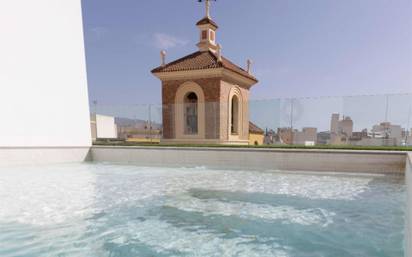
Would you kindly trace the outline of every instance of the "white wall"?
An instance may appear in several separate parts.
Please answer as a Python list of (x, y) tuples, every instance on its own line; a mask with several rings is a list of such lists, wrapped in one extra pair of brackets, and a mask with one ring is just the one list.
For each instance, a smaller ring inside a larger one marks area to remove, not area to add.
[(0, 147), (22, 147), (30, 146), (34, 147), (55, 146), (63, 147), (70, 146), (90, 146), (91, 142), (85, 59), (81, 7), (81, 0), (0, 0)]
[(98, 115), (95, 116), (96, 124), (96, 132), (97, 138), (117, 138), (117, 127), (115, 123), (115, 118), (110, 116)]
[(91, 161), (90, 154), (90, 146), (84, 147), (65, 147), (61, 148), (53, 147), (45, 147), (23, 148), (19, 147), (7, 148), (0, 148), (0, 167), (8, 167), (30, 165), (44, 165), (48, 164), (69, 163), (75, 163), (87, 161)]

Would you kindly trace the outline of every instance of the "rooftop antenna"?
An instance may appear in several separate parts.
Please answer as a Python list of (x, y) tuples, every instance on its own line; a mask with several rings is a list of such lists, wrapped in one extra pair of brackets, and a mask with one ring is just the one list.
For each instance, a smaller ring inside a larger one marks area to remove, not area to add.
[(198, 2), (205, 2), (206, 8), (206, 17), (209, 18), (210, 18), (210, 1), (217, 1), (215, 0), (198, 0)]

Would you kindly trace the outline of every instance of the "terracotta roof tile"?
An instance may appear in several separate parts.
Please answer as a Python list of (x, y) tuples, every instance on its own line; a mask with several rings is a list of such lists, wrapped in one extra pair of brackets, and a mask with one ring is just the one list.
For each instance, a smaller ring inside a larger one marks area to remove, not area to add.
[(222, 56), (222, 61), (218, 61), (217, 57), (214, 53), (210, 51), (202, 52), (198, 51), (189, 55), (167, 64), (163, 66), (158, 67), (152, 70), (152, 73), (171, 72), (180, 71), (201, 70), (206, 69), (225, 68), (253, 80), (257, 82), (256, 78), (240, 67), (234, 64), (229, 60)]
[(249, 133), (258, 134), (264, 134), (264, 131), (256, 125), (254, 123), (250, 122), (249, 123)]

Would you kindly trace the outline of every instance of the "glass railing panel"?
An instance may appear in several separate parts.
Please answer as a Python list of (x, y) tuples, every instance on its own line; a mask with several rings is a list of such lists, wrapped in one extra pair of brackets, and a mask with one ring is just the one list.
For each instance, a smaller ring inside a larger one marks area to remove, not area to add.
[(354, 96), (344, 97), (344, 111), (345, 119), (351, 119), (353, 122), (353, 131), (350, 136), (350, 145), (363, 146), (389, 146), (387, 147), (404, 146), (408, 143), (406, 141), (410, 130), (409, 119), (410, 113), (411, 95), (407, 94), (401, 95), (384, 95), (362, 96)]
[(249, 102), (250, 121), (262, 129), (266, 131), (277, 131), (278, 128), (281, 127), (281, 115), (280, 117), (281, 109), (281, 99), (269, 99), (267, 100), (253, 100)]
[[(296, 98), (260, 100), (252, 100), (241, 104), (242, 109), (236, 110), (245, 114), (239, 118), (243, 122), (250, 121), (257, 128), (264, 132), (264, 144), (275, 145), (303, 145), (310, 146), (319, 145), (356, 146), (390, 146), (395, 147), (412, 145), (411, 127), (412, 123), (412, 94), (392, 95)], [(186, 115), (187, 103), (166, 105), (156, 104), (128, 105), (107, 105), (95, 104), (91, 106), (91, 113), (113, 117), (117, 127), (117, 137), (128, 142), (141, 143), (158, 143), (163, 139), (176, 139), (177, 127), (181, 130), (192, 118)], [(233, 127), (232, 115), (229, 103), (207, 102), (189, 112), (196, 112), (199, 116), (203, 111), (204, 122), (198, 124), (199, 130), (203, 126), (204, 139), (211, 144), (233, 139), (238, 135), (245, 135), (249, 133), (244, 125), (239, 128)], [(176, 110), (184, 111), (178, 120)], [(170, 143), (181, 143), (174, 140)], [(246, 136), (241, 139), (246, 141)], [(194, 142), (200, 142), (197, 138)]]

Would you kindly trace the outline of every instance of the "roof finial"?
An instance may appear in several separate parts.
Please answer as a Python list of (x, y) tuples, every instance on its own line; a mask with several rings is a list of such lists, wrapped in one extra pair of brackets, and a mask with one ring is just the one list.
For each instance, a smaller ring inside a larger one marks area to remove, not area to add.
[(248, 59), (247, 62), (247, 71), (250, 75), (251, 73), (252, 60)]
[(209, 17), (210, 19), (210, 1), (208, 0), (204, 1), (206, 2), (206, 17)]
[[(202, 2), (204, 1), (206, 6), (206, 17), (209, 18), (210, 18), (210, 1), (213, 1), (211, 0), (199, 0), (197, 1)], [(215, 1), (217, 0), (213, 0)]]
[(218, 47), (217, 50), (218, 61), (221, 62), (222, 60), (222, 47), (219, 43), (217, 46)]
[(166, 53), (167, 54), (165, 50), (163, 50), (160, 52), (161, 60), (161, 65), (162, 67), (166, 65), (166, 59), (165, 61), (166, 57)]

